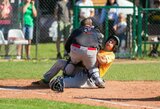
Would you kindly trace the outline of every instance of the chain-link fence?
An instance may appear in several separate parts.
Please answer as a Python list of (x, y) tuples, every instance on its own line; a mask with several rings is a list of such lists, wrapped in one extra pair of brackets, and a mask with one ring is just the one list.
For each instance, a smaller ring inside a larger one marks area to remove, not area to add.
[[(76, 6), (74, 12), (75, 13), (77, 13), (74, 16), (74, 26), (75, 28), (79, 27), (80, 23), (80, 18), (79, 14), (81, 9), (86, 8), (94, 8), (95, 12), (94, 21), (95, 19), (96, 25), (104, 35), (104, 43), (107, 39), (107, 38), (113, 35), (117, 35), (120, 39), (122, 43), (120, 45), (119, 49), (116, 53), (116, 57), (119, 58), (131, 58), (134, 53), (135, 49), (138, 49), (136, 48), (133, 40), (134, 40), (136, 36), (136, 15), (137, 17), (136, 9), (134, 12), (135, 7), (133, 6), (97, 6), (92, 6), (94, 7), (88, 6)], [(114, 20), (110, 19), (108, 15), (105, 16), (104, 22), (100, 23), (101, 18), (102, 14), (102, 10), (106, 10), (106, 13), (110, 11), (108, 10), (111, 10), (116, 12), (116, 16)], [(123, 14), (124, 19), (122, 20), (124, 21), (120, 21), (121, 18), (119, 18), (123, 16), (119, 14)], [(124, 26), (125, 22), (126, 24), (125, 30), (122, 26)], [(114, 29), (115, 26), (117, 26), (117, 30)], [(122, 33), (121, 29), (123, 28), (124, 29)]]
[[(113, 28), (115, 24), (115, 23), (110, 20), (109, 16), (106, 15), (105, 19), (103, 23), (99, 23), (102, 14), (102, 10), (106, 10), (106, 14), (109, 10), (116, 10), (118, 14), (117, 15), (117, 22), (119, 13), (123, 13), (125, 16), (126, 27), (125, 31), (123, 35), (125, 35), (124, 41), (122, 41), (122, 48), (126, 48), (124, 49), (119, 49), (119, 50), (116, 54), (117, 58), (131, 58), (131, 57), (136, 55), (137, 50), (137, 46), (139, 48), (138, 51), (138, 55), (141, 55), (143, 51), (145, 51), (146, 42), (141, 43), (141, 33), (144, 33), (143, 38), (144, 40), (148, 36), (154, 36), (159, 34), (159, 30), (158, 32), (159, 26), (159, 9), (153, 10), (138, 8), (140, 13), (137, 13), (137, 8), (133, 6), (102, 6), (84, 7), (80, 7), (73, 5), (76, 2), (71, 0), (70, 9), (71, 13), (71, 23), (74, 29), (78, 27), (79, 27), (80, 23), (80, 16), (79, 18), (80, 9), (85, 8), (94, 8), (95, 13), (94, 18), (97, 23), (98, 28), (99, 28), (104, 35), (105, 36), (104, 41), (111, 35), (116, 34), (114, 29)], [(56, 26), (57, 24), (55, 23), (56, 19), (54, 14), (56, 10), (55, 9), (55, 5), (56, 7), (57, 0), (36, 0), (35, 4), (37, 9), (38, 15), (34, 20), (34, 36), (32, 42), (31, 53), (31, 57), (34, 58), (48, 58), (46, 59), (52, 58), (56, 58), (57, 53), (55, 41), (56, 41), (55, 37), (53, 37), (53, 34), (57, 34), (55, 32), (55, 28), (51, 28)], [(7, 26), (8, 26), (4, 33), (5, 37), (6, 40), (7, 38), (7, 30), (14, 28), (22, 29), (23, 25), (23, 19), (22, 21), (23, 15), (19, 12), (20, 4), (24, 1), (18, 0), (9, 0), (12, 7), (12, 16), (10, 20), (12, 23), (8, 25)], [(17, 54), (16, 47), (16, 45), (10, 45), (9, 50), (9, 55), (14, 56)], [(6, 54), (7, 46), (2, 46), (1, 44), (0, 49), (0, 55), (3, 56)], [(61, 43), (61, 49), (62, 55), (64, 52), (63, 43), (62, 45)], [(3, 23), (0, 21), (1, 28), (5, 27)], [(25, 58), (25, 52), (23, 48), (23, 54)], [(143, 50), (142, 49), (141, 47), (143, 44)], [(63, 42), (63, 37), (61, 41)]]
[(139, 35), (138, 34), (139, 47), (140, 45), (139, 50), (139, 54), (140, 56), (145, 55), (150, 55), (148, 56), (155, 55), (157, 57), (159, 55), (158, 52), (158, 48), (160, 41), (160, 30), (159, 32), (160, 24), (160, 9), (156, 8), (148, 8), (142, 9), (144, 8), (139, 8), (139, 21), (138, 25), (139, 29), (138, 33)]

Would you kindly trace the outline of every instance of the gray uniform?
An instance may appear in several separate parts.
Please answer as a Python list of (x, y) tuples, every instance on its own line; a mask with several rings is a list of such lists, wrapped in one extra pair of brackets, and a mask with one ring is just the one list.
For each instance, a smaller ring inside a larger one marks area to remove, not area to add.
[(64, 80), (64, 87), (69, 88), (97, 88), (97, 87), (93, 81), (90, 81), (92, 80), (88, 78), (88, 74), (83, 71), (79, 71), (78, 73), (77, 71), (73, 77), (64, 77), (63, 82)]
[[(70, 52), (71, 64), (69, 64), (65, 67), (74, 67), (73, 64), (78, 64), (76, 63), (82, 62), (82, 63), (88, 71), (88, 73), (90, 77), (95, 83), (98, 87), (102, 88), (104, 87), (104, 83), (102, 79), (101, 77), (100, 79), (99, 70), (97, 66), (96, 67), (97, 58), (97, 54), (99, 49), (101, 48), (102, 44), (102, 40), (103, 36), (98, 30), (91, 26), (84, 26), (79, 29), (80, 33), (77, 32), (77, 36), (76, 34), (71, 35), (65, 44), (70, 47)], [(69, 44), (67, 45), (67, 43), (71, 43)]]
[[(68, 75), (70, 75), (70, 76), (66, 76), (66, 77), (65, 76), (63, 80), (64, 80), (64, 87), (68, 87), (68, 88), (92, 88), (93, 87), (93, 88), (97, 86), (95, 86), (94, 82), (91, 81), (91, 80), (88, 78), (88, 74), (84, 71), (84, 68), (81, 67), (76, 67), (75, 70), (72, 73), (71, 75), (69, 71), (72, 70), (72, 68), (66, 70), (66, 74), (67, 74), (67, 72), (69, 72), (69, 74)], [(43, 75), (44, 76), (44, 78), (46, 81), (50, 81), (55, 75), (57, 75), (60, 70), (64, 70), (65, 66), (66, 66), (67, 62), (66, 60), (62, 60), (62, 59), (57, 60), (57, 62), (51, 67), (52, 68)], [(69, 71), (67, 71), (67, 70), (69, 70)]]
[[(49, 82), (60, 70), (64, 70), (65, 71), (64, 73), (68, 75), (74, 75), (74, 78), (69, 78), (73, 80), (70, 85), (67, 79), (66, 80), (65, 86), (68, 87), (71, 85), (73, 86), (71, 87), (79, 87), (84, 85), (88, 79), (88, 74), (90, 78), (90, 80), (92, 80), (94, 84), (100, 88), (102, 88), (104, 87), (104, 83), (102, 79), (103, 78), (100, 78), (98, 66), (97, 68), (96, 64), (97, 58), (96, 58), (98, 51), (99, 48), (100, 50), (102, 43), (102, 35), (98, 30), (91, 26), (86, 26), (82, 27), (78, 30), (73, 32), (69, 38), (66, 43), (66, 47), (69, 47), (70, 50), (67, 50), (69, 48), (65, 49), (68, 51), (71, 59), (72, 60), (68, 63), (61, 60), (58, 60), (52, 67), (44, 76), (45, 79)], [(79, 62), (83, 62), (82, 63), (85, 67), (88, 70), (86, 74), (83, 74), (84, 73), (82, 69), (83, 75), (79, 74), (79, 77), (77, 73), (78, 72), (82, 70), (75, 71), (77, 70), (77, 67), (75, 67), (75, 64), (78, 64)], [(82, 81), (81, 79), (78, 79), (82, 77)], [(78, 85), (80, 86), (77, 86)]]

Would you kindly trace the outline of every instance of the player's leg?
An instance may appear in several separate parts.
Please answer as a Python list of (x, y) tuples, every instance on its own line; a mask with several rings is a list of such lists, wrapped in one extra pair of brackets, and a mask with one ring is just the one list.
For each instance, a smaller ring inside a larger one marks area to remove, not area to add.
[(99, 70), (97, 67), (93, 67), (95, 68), (92, 68), (88, 70), (89, 76), (90, 79), (92, 79), (90, 80), (94, 82), (96, 86), (100, 88), (104, 88), (105, 87), (105, 83), (103, 79), (100, 77)]
[(82, 52), (83, 54), (82, 50), (79, 50), (81, 49), (76, 47), (72, 45), (71, 44), (70, 57), (71, 61), (73, 64), (77, 64), (78, 62), (82, 61), (81, 57), (82, 59)]
[(60, 70), (63, 70), (67, 63), (67, 60), (58, 59), (60, 60), (56, 60), (58, 61), (51, 67), (49, 71), (46, 72), (43, 76), (45, 80), (45, 81), (49, 82), (54, 76), (58, 74)]
[(67, 88), (96, 88), (95, 84), (91, 81), (89, 80), (88, 76), (89, 75), (83, 72), (76, 72), (75, 76), (71, 77), (64, 77), (63, 82), (64, 80), (64, 87)]
[(58, 88), (57, 85), (58, 83), (58, 86), (61, 86), (61, 90), (63, 85), (63, 89), (64, 87), (67, 88), (97, 88), (97, 85), (96, 87), (93, 81), (91, 81), (88, 77), (88, 73), (83, 69), (85, 68), (80, 68), (76, 67), (75, 74), (74, 76), (64, 76), (63, 79), (58, 77), (54, 79), (50, 82), (50, 88), (55, 91), (58, 91), (59, 89), (59, 87)]
[(104, 88), (105, 86), (103, 79), (100, 77), (99, 70), (97, 66), (96, 67), (97, 55), (97, 50), (88, 50), (86, 54), (87, 55), (82, 56), (84, 57), (82, 63), (83, 61), (84, 66), (85, 65), (88, 70), (89, 76), (92, 81), (96, 83), (94, 84), (100, 88)]
[(64, 69), (63, 74), (67, 76), (73, 75), (73, 73), (75, 69), (76, 65), (74, 64), (70, 61), (66, 64), (66, 65)]
[(65, 66), (66, 66), (68, 62), (69, 61), (60, 59), (58, 60), (57, 61), (43, 76), (43, 79), (40, 80), (35, 82), (32, 82), (32, 85), (38, 85), (45, 86), (49, 87), (49, 83), (53, 78), (54, 77), (58, 74), (60, 70), (64, 70)]

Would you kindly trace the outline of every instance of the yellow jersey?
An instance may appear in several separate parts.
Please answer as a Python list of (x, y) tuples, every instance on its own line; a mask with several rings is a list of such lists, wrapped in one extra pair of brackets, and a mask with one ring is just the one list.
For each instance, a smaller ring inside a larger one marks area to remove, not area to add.
[(106, 73), (110, 67), (115, 58), (115, 54), (113, 52), (103, 51), (105, 50), (100, 50), (97, 55), (97, 60), (99, 68), (100, 73), (100, 77), (103, 77)]

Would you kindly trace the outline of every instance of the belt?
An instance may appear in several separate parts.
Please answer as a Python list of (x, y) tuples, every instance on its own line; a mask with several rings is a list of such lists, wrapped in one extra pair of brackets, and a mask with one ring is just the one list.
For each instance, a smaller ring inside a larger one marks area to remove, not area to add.
[(86, 47), (76, 44), (72, 44), (72, 46), (79, 48), (84, 47), (82, 48), (87, 48), (89, 50), (97, 50), (97, 48), (90, 47)]

